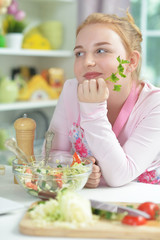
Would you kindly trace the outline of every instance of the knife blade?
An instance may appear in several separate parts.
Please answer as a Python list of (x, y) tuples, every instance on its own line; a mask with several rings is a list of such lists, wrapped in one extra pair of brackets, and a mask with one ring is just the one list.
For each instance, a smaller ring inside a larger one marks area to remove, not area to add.
[(117, 205), (115, 204), (107, 203), (95, 200), (90, 199), (91, 204), (92, 208), (102, 210), (111, 212), (118, 213), (128, 212), (128, 215), (137, 216), (142, 216), (146, 218), (147, 219), (151, 218), (150, 217), (150, 215), (145, 212), (141, 211), (137, 209), (132, 208), (124, 206)]

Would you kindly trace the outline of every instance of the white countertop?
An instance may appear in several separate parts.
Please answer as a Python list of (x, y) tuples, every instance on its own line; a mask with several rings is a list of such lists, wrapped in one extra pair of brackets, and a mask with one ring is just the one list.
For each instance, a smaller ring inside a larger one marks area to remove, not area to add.
[[(34, 202), (37, 201), (37, 198), (32, 197), (27, 194), (18, 184), (14, 184), (14, 177), (12, 173), (12, 168), (8, 166), (5, 166), (5, 175), (0, 175), (0, 197), (7, 198), (5, 199), (11, 200), (24, 205), (24, 208), (6, 214), (0, 215), (0, 232), (1, 240), (37, 240), (35, 239), (50, 240), (54, 237), (35, 237), (23, 235), (19, 232), (18, 227), (20, 221), (28, 207)], [(111, 202), (139, 202), (152, 201), (160, 204), (160, 186), (158, 185), (146, 184), (133, 182), (129, 184), (122, 187), (114, 188), (105, 187), (101, 187), (94, 189), (89, 189), (85, 188), (79, 193), (83, 195), (87, 198), (104, 201)], [(67, 238), (58, 238), (58, 240), (63, 240)], [(1, 205), (0, 208), (1, 210)]]

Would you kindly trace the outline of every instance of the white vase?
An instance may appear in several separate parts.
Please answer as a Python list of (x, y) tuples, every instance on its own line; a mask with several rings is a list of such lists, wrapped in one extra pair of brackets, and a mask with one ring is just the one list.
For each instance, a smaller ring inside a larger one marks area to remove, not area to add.
[(6, 46), (7, 48), (20, 49), (22, 45), (23, 35), (22, 33), (8, 33), (8, 35), (7, 33), (5, 37), (6, 39)]

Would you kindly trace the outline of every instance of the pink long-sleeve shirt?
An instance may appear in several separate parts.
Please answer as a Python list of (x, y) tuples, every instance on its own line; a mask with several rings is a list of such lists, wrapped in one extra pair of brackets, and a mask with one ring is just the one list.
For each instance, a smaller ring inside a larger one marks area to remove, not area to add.
[[(100, 166), (103, 177), (107, 185), (117, 187), (115, 186), (120, 186), (130, 182), (146, 171), (150, 171), (160, 167), (160, 89), (148, 83), (144, 83), (144, 86), (136, 102), (133, 107), (127, 120), (117, 137), (107, 117), (107, 101), (99, 103), (89, 103), (79, 102), (77, 95), (77, 89), (78, 83), (76, 79), (72, 79), (66, 81), (50, 124), (49, 129), (54, 131), (56, 134), (52, 146), (52, 150), (65, 151), (70, 152), (73, 147), (69, 137), (69, 133), (73, 124), (79, 120), (80, 126), (82, 129), (89, 148), (96, 159), (99, 166)], [(121, 119), (119, 119), (119, 123), (116, 122), (117, 127), (120, 123)]]

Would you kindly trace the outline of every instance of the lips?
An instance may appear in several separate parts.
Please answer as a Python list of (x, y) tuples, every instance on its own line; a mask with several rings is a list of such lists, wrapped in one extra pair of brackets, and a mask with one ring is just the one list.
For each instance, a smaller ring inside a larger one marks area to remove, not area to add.
[(98, 72), (87, 72), (84, 76), (84, 78), (88, 80), (97, 78), (98, 77), (102, 74)]

